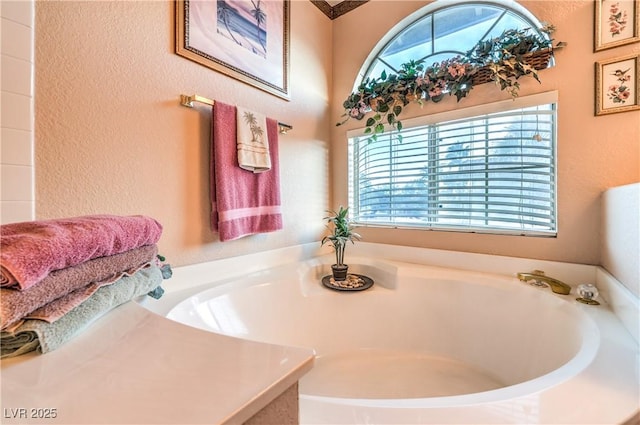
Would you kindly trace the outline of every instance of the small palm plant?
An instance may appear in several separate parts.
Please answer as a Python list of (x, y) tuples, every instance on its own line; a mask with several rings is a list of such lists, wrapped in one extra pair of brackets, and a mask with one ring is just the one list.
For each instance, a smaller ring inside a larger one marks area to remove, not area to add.
[(330, 215), (324, 218), (327, 222), (327, 227), (331, 233), (322, 239), (321, 245), (328, 243), (333, 246), (336, 256), (336, 264), (332, 265), (333, 274), (335, 280), (342, 280), (346, 279), (348, 265), (344, 265), (344, 253), (347, 241), (355, 243), (355, 240), (360, 240), (361, 236), (357, 233), (353, 231), (354, 227), (350, 222), (348, 218), (348, 209), (341, 206), (337, 212), (329, 210)]

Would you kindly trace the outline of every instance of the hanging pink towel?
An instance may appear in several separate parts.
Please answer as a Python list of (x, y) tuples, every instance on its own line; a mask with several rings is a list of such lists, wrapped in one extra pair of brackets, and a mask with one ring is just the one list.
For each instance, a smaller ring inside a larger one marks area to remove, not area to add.
[(94, 215), (70, 218), (35, 221), (8, 224), (0, 226), (0, 287), (13, 287), (23, 290), (43, 280), (50, 272), (79, 264), (90, 259), (117, 254), (140, 247), (157, 243), (162, 233), (162, 225), (152, 218), (140, 215), (134, 216)]
[(211, 218), (211, 228), (219, 233), (220, 241), (234, 240), (248, 235), (275, 231), (283, 228), (281, 210), (278, 159), (278, 122), (267, 117), (267, 134), (272, 165), (270, 170), (260, 173), (255, 173), (240, 168), (238, 162), (236, 136), (236, 107), (216, 101), (213, 108), (210, 174)]

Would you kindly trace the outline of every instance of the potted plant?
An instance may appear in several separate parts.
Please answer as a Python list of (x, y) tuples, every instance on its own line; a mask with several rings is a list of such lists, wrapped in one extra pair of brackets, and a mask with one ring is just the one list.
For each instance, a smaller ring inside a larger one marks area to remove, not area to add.
[(328, 243), (334, 248), (336, 257), (336, 263), (331, 266), (333, 277), (336, 281), (344, 281), (347, 277), (348, 265), (344, 264), (344, 253), (347, 241), (352, 243), (356, 240), (362, 239), (359, 234), (353, 231), (354, 227), (350, 222), (348, 218), (348, 208), (340, 207), (338, 211), (327, 211), (331, 214), (323, 219), (327, 221), (327, 227), (331, 233), (325, 236), (321, 241), (321, 245)]
[(546, 25), (539, 29), (549, 37), (541, 37), (530, 33), (528, 29), (520, 30), (512, 29), (506, 30), (498, 37), (479, 42), (466, 56), (469, 62), (478, 70), (473, 80), (474, 85), (492, 81), (502, 90), (506, 90), (514, 97), (518, 97), (519, 85), (518, 79), (523, 76), (530, 76), (540, 82), (537, 71), (547, 68), (554, 51), (563, 47), (567, 44), (561, 41), (554, 46), (550, 35), (555, 31), (554, 25)]

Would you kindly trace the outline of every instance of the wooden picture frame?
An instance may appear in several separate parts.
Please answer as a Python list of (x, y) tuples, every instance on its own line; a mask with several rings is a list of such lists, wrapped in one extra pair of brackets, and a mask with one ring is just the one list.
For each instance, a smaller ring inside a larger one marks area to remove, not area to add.
[(596, 89), (595, 116), (637, 110), (640, 110), (640, 54), (636, 54), (607, 60), (599, 61), (595, 63)]
[(595, 18), (594, 51), (599, 51), (640, 41), (640, 0), (595, 0)]
[(289, 17), (290, 5), (288, 0), (175, 0), (175, 48), (177, 54), (207, 67), (284, 99), (290, 100), (289, 75), (289, 32), (290, 28)]

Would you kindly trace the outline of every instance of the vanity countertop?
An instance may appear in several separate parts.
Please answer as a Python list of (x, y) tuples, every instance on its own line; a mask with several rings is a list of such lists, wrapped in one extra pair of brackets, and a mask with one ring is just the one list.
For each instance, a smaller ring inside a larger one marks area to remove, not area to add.
[(253, 342), (200, 330), (169, 320), (146, 309), (135, 302), (129, 302), (111, 311), (65, 345), (45, 355), (34, 353), (1, 361), (2, 424), (49, 423), (78, 424), (107, 423), (112, 424), (195, 423), (243, 423), (295, 383), (313, 366), (314, 350)]

